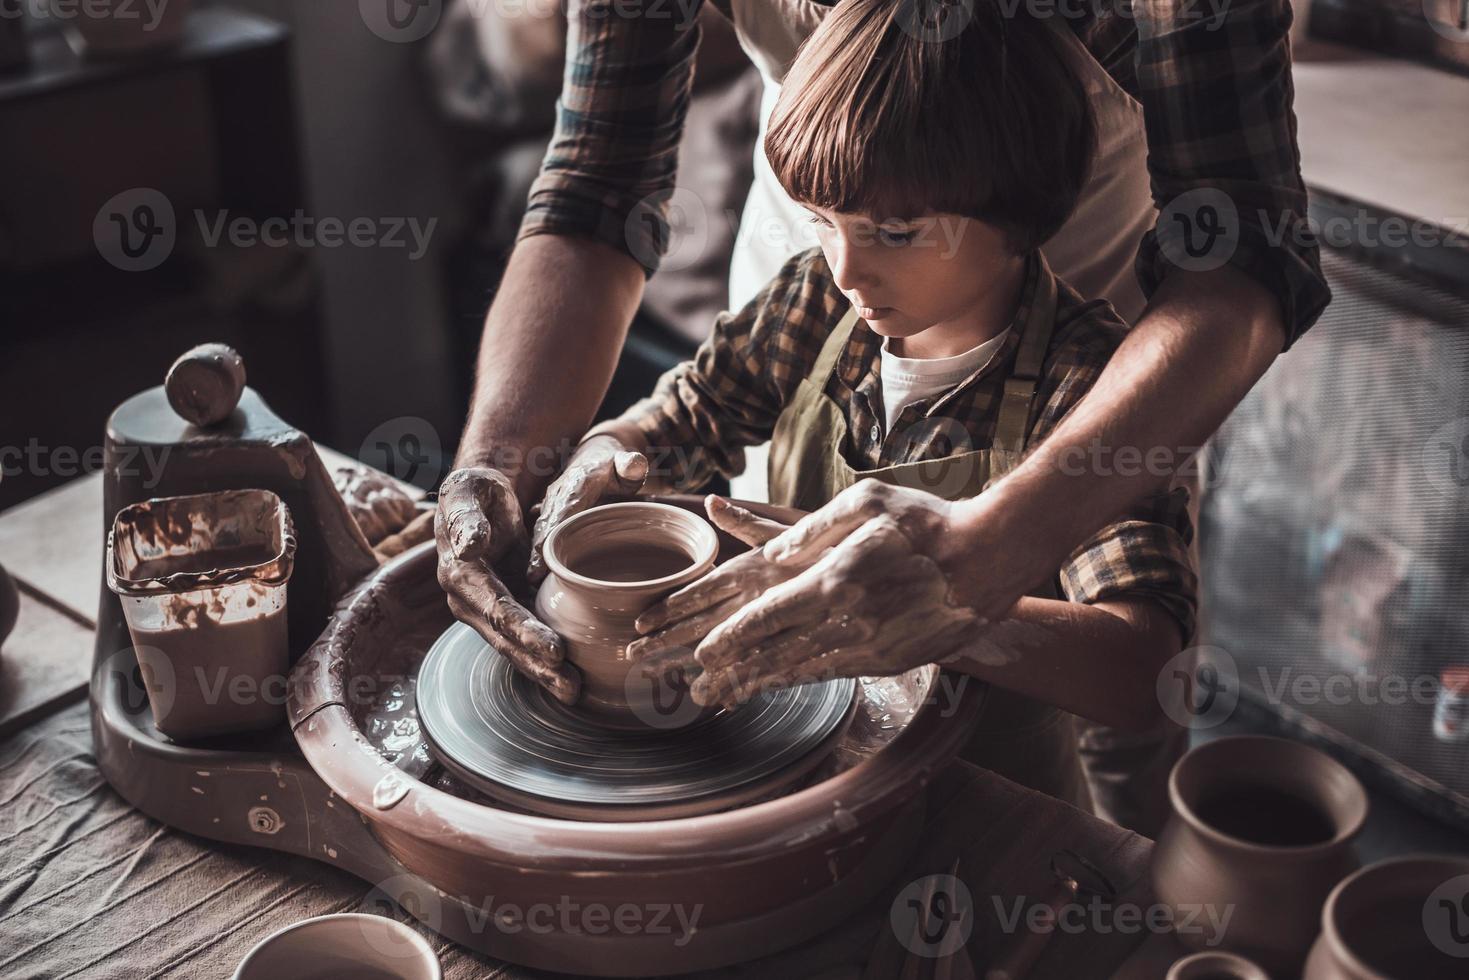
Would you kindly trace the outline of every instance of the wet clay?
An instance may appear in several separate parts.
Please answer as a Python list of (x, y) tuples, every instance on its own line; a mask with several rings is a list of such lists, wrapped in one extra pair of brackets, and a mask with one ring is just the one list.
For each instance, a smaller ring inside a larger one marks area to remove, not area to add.
[(680, 550), (646, 543), (627, 543), (599, 549), (576, 558), (567, 565), (573, 571), (587, 578), (608, 582), (645, 582), (676, 575), (688, 569), (693, 564), (687, 554)]

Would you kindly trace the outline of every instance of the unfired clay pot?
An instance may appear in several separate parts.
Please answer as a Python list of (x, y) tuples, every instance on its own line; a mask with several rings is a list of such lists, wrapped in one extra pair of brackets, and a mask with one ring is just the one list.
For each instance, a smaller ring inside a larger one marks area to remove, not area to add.
[(583, 682), (580, 706), (606, 723), (620, 727), (641, 727), (656, 689), (642, 679), (626, 656), (626, 646), (639, 636), (633, 625), (638, 615), (661, 598), (701, 577), (712, 568), (720, 545), (712, 525), (695, 514), (667, 504), (649, 502), (613, 503), (584, 511), (556, 527), (545, 541), (544, 556), (549, 572), (536, 598), (535, 613), (564, 639), (567, 659), (581, 671)]
[[(1357, 865), (1350, 846), (1365, 821), (1368, 800), (1359, 782), (1344, 766), (1320, 752), (1296, 741), (1261, 736), (1239, 736), (1219, 739), (1194, 748), (1179, 761), (1170, 776), (1169, 789), (1173, 813), (1154, 849), (1152, 875), (1156, 896), (1174, 909), (1177, 923), (1199, 921), (1212, 909), (1217, 916), (1231, 912), (1221, 946), (1253, 959), (1274, 976), (1296, 976), (1318, 929), (1321, 908), (1333, 887)], [(1208, 931), (1179, 930), (1178, 938), (1187, 945), (1202, 947)]]
[(1331, 893), (1322, 912), (1322, 932), (1311, 949), (1304, 980), (1444, 980), (1469, 976), (1469, 865), (1469, 857), (1420, 855), (1390, 859), (1375, 863), (1347, 877)]

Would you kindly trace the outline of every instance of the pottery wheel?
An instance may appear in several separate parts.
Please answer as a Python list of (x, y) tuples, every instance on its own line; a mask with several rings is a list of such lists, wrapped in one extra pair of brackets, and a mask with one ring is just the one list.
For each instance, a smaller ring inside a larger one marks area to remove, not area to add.
[(764, 693), (735, 709), (721, 711), (681, 728), (612, 729), (560, 704), (519, 673), (466, 625), (454, 624), (433, 644), (418, 674), (417, 705), (422, 732), (441, 764), (483, 793), (542, 813), (586, 819), (654, 819), (708, 812), (755, 799), (805, 774), (829, 752), (852, 719), (856, 681), (840, 679)]

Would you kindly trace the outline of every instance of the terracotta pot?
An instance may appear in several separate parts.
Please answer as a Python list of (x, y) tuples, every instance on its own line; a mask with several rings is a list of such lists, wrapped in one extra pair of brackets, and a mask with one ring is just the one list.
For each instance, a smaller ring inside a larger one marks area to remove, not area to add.
[(600, 721), (621, 727), (643, 727), (642, 718), (667, 718), (667, 712), (654, 705), (655, 686), (644, 681), (626, 655), (626, 646), (639, 636), (633, 625), (638, 615), (661, 598), (701, 577), (713, 567), (719, 544), (713, 527), (699, 516), (666, 503), (636, 502), (610, 504), (586, 510), (556, 527), (546, 540), (544, 554), (549, 573), (536, 597), (536, 614), (565, 640), (567, 659), (581, 671), (583, 680), (580, 707), (597, 715)]
[(1350, 875), (1332, 891), (1322, 912), (1322, 931), (1311, 951), (1305, 972), (1305, 980), (1388, 980), (1394, 978), (1437, 980), (1469, 976), (1469, 857), (1418, 855), (1377, 862)]
[(1216, 951), (1192, 954), (1174, 963), (1167, 973), (1165, 980), (1270, 980), (1269, 976), (1256, 964), (1236, 954)]
[(1177, 763), (1169, 779), (1172, 814), (1153, 853), (1152, 878), (1158, 899), (1173, 908), (1178, 923), (1228, 920), (1221, 939), (1206, 929), (1178, 929), (1179, 940), (1198, 949), (1210, 940), (1255, 960), (1276, 976), (1295, 976), (1318, 929), (1319, 912), (1332, 888), (1357, 865), (1350, 846), (1365, 821), (1368, 800), (1359, 782), (1344, 766), (1316, 750), (1295, 741), (1259, 736), (1222, 738), (1194, 748)]

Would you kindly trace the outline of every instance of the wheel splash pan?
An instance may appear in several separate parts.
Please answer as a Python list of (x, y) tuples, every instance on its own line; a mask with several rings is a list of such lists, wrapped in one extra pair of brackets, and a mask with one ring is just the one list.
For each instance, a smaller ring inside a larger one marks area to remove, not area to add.
[[(955, 756), (973, 729), (983, 698), (983, 685), (948, 686), (934, 666), (863, 684), (858, 716), (830, 760), (801, 789), (715, 815), (631, 823), (580, 822), (518, 813), (447, 785), (430, 770), (421, 781), (388, 761), (364, 733), (363, 721), (383, 686), (413, 676), (429, 646), (453, 621), (436, 580), (436, 556), (431, 542), (410, 550), (377, 570), (343, 599), (325, 631), (292, 672), (288, 707), (291, 726), (305, 759), (337, 798), (352, 808), (403, 873), (374, 883), (434, 929), (499, 958), (544, 969), (608, 976), (669, 974), (745, 961), (777, 951), (823, 931), (867, 902), (904, 867), (921, 830), (924, 785)], [(579, 929), (577, 915), (546, 916), (541, 929), (516, 916), (544, 904), (556, 908), (624, 910), (639, 926)], [(722, 539), (721, 561), (744, 550), (734, 539)], [(698, 921), (696, 930), (681, 929), (670, 908)], [(760, 511), (792, 520), (796, 512), (763, 506)], [(662, 498), (697, 509), (698, 498)]]

